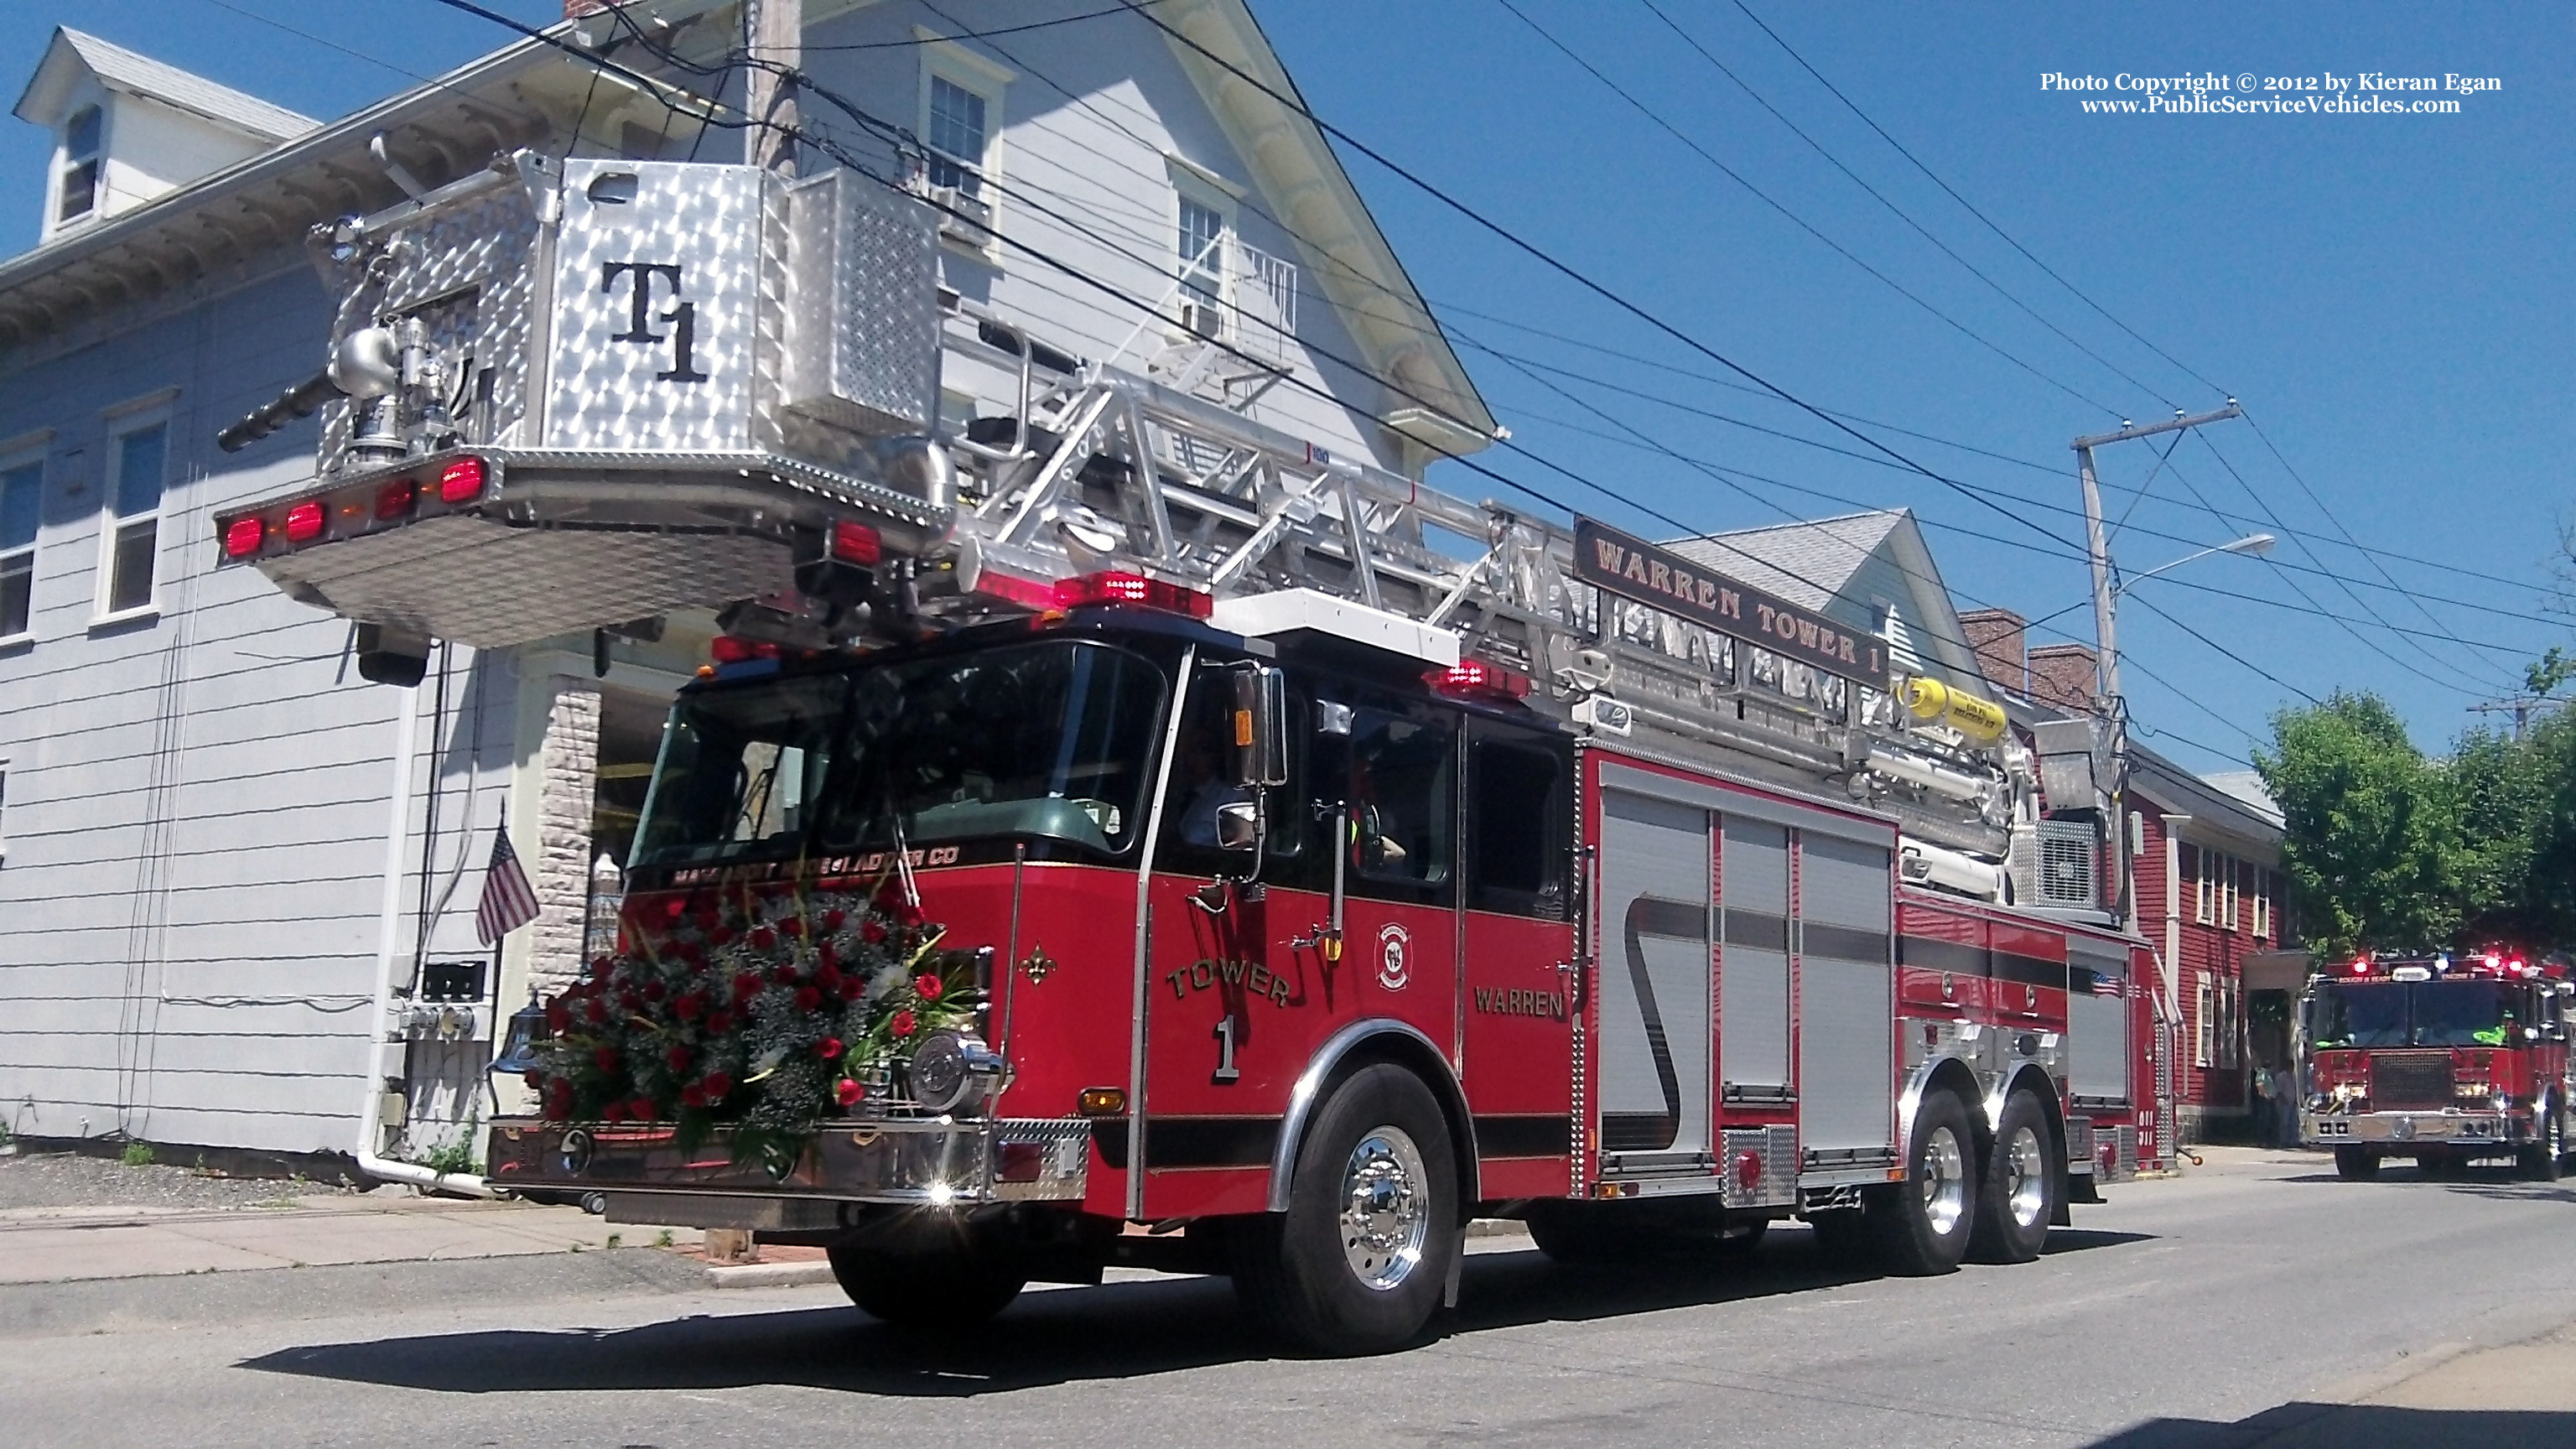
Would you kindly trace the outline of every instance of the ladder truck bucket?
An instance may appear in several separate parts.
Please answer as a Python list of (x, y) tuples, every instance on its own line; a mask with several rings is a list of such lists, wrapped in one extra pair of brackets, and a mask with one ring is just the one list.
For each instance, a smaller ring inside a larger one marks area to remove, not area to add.
[(897, 564), (947, 535), (953, 473), (936, 451), (939, 339), (935, 212), (846, 171), (792, 183), (753, 167), (614, 160), (553, 160), (522, 151), (435, 193), (316, 231), (316, 263), (341, 296), (324, 372), (225, 432), (225, 447), (245, 447), (298, 414), (321, 415), (315, 477), (301, 490), (216, 517), (221, 565), (256, 567), (293, 595), (365, 624), (484, 646), (505, 646), (678, 610), (793, 592), (799, 571), (822, 565), (841, 596), (863, 593), (832, 546), (835, 528), (866, 527)]

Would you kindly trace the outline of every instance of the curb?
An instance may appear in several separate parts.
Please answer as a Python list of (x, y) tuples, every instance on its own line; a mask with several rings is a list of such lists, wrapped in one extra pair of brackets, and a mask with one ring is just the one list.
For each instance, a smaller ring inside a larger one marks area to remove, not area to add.
[(719, 1289), (750, 1289), (828, 1285), (835, 1281), (828, 1261), (795, 1261), (730, 1265), (708, 1265), (705, 1271), (710, 1286)]

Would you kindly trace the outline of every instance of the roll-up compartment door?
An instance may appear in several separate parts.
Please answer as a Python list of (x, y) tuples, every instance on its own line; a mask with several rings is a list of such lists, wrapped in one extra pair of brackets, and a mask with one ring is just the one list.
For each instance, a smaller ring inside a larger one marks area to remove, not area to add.
[(1799, 833), (1798, 920), (1799, 1091), (1802, 1146), (1810, 1151), (1883, 1148), (1891, 1144), (1893, 1127), (1891, 908), (1890, 848), (1804, 830)]
[(2124, 1103), (2130, 1098), (2130, 1013), (2125, 952), (2116, 948), (2079, 940), (2070, 942), (2069, 1031), (2070, 1094), (2075, 1098)]
[(1709, 812), (1622, 789), (1606, 789), (1601, 798), (1599, 929), (1601, 933), (1599, 1072), (1601, 1146), (1604, 1153), (1699, 1155), (1709, 1150), (1711, 1037)]
[(1721, 892), (1723, 941), (1720, 953), (1720, 1075), (1729, 1095), (1757, 1099), (1784, 1095), (1789, 1083), (1789, 831), (1779, 824), (1728, 814), (1722, 820)]

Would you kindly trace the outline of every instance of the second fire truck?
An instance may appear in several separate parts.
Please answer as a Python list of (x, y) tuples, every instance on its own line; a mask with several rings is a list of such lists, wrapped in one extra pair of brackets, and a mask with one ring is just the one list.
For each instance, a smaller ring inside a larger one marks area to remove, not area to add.
[(2340, 1176), (2372, 1178), (2387, 1157), (2407, 1157), (2427, 1177), (2451, 1176), (2475, 1161), (2507, 1157), (2536, 1178), (2556, 1179), (2567, 1157), (2571, 1078), (2566, 1019), (2572, 984), (2563, 966), (2535, 964), (2517, 953), (2491, 951), (2467, 954), (2366, 954), (2313, 978), (2299, 1008), (2307, 1093), (2301, 1117), (2305, 1145), (2332, 1149)]

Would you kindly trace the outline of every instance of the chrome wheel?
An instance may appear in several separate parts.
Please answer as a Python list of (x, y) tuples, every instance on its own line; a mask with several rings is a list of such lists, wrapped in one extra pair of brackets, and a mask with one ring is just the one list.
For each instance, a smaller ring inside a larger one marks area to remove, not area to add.
[(1925, 1216), (1934, 1234), (1946, 1238), (1957, 1229), (1968, 1202), (1968, 1177), (1965, 1152), (1956, 1133), (1947, 1124), (1936, 1129), (1924, 1147), (1921, 1187)]
[(1361, 1135), (1343, 1170), (1339, 1224), (1346, 1262), (1355, 1278), (1371, 1290), (1388, 1291), (1401, 1285), (1421, 1263), (1430, 1225), (1429, 1178), (1419, 1150), (1410, 1135), (1392, 1125), (1380, 1125)]
[(2006, 1201), (2013, 1220), (2025, 1229), (2042, 1224), (2048, 1212), (2049, 1158), (2036, 1130), (2024, 1124), (2012, 1137), (2006, 1157)]

